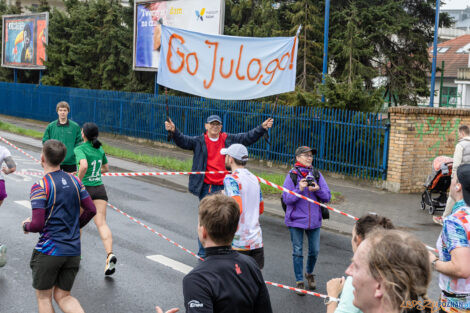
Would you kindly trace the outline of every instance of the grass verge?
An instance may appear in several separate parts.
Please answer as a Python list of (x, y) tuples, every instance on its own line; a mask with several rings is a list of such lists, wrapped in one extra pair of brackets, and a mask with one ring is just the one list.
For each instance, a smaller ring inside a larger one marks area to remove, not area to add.
[[(174, 158), (159, 156), (153, 156), (134, 152), (130, 150), (123, 149), (105, 144), (103, 144), (103, 148), (106, 154), (116, 157), (149, 165), (162, 168), (162, 169), (174, 171), (191, 171), (192, 161), (190, 160), (184, 161)], [(43, 135), (41, 132), (34, 130), (22, 128), (9, 123), (0, 121), (0, 129), (5, 131), (35, 138), (42, 139)], [(286, 175), (284, 174), (278, 174), (259, 172), (252, 172), (256, 175), (281, 186), (283, 185)], [(261, 188), (264, 195), (271, 195), (269, 196), (281, 195), (281, 191), (261, 183)], [(332, 198), (331, 202), (336, 203), (341, 197), (341, 193), (337, 192), (332, 192)]]

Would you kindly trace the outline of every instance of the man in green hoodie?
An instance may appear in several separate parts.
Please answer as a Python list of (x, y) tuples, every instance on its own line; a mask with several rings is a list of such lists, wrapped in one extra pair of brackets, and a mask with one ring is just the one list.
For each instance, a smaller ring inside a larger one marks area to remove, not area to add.
[(64, 101), (57, 103), (56, 110), (58, 114), (58, 119), (50, 123), (45, 130), (42, 141), (43, 143), (50, 139), (55, 139), (61, 141), (66, 147), (67, 151), (65, 159), (60, 165), (61, 169), (66, 172), (72, 173), (77, 171), (76, 162), (74, 151), (74, 148), (78, 146), (82, 143), (81, 129), (77, 123), (68, 119), (68, 114), (70, 111), (70, 107), (68, 103)]

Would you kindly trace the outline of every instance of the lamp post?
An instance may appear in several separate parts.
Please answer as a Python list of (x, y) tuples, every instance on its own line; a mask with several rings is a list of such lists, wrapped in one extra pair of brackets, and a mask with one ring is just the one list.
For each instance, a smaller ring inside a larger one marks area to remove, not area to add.
[(432, 64), (431, 81), (430, 102), (429, 106), (432, 107), (434, 106), (435, 80), (436, 65), (437, 53), (437, 42), (438, 38), (439, 16), (439, 12), (440, 0), (436, 0), (436, 4), (435, 23), (434, 37), (433, 48), (433, 55)]
[[(323, 61), (322, 80), (322, 84), (325, 84), (325, 79), (328, 72), (328, 44), (329, 22), (330, 0), (326, 0), (325, 3), (325, 12), (324, 33), (324, 42)], [(323, 93), (322, 98), (322, 102), (324, 103), (325, 101), (325, 97)]]

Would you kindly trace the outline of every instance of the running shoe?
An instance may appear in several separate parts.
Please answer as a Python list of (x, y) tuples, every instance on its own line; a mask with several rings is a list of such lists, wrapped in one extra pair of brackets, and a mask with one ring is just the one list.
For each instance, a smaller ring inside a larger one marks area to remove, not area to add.
[(4, 245), (0, 244), (0, 267), (6, 266), (5, 265), (7, 261), (6, 253), (7, 249), (6, 245)]
[(110, 253), (107, 258), (106, 263), (105, 271), (105, 275), (110, 275), (114, 274), (115, 270), (115, 265), (116, 267), (117, 260), (116, 256), (112, 253)]

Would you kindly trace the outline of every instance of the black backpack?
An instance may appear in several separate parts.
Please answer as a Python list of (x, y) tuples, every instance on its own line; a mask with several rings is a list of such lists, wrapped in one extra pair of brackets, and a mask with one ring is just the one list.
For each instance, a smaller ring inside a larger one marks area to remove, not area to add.
[[(326, 207), (320, 206), (323, 220), (324, 219), (329, 219), (329, 211)], [(292, 168), (290, 172), (290, 177), (296, 187), (297, 183), (298, 174), (297, 174), (293, 172), (294, 168)], [(313, 177), (314, 176), (316, 182), (318, 183), (320, 178), (320, 174), (318, 170), (313, 168), (312, 173)], [(286, 212), (287, 206), (283, 200), (282, 195), (280, 199), (281, 201), (281, 205), (284, 211), (285, 212)], [(296, 168), (295, 168), (299, 173), (300, 171), (300, 170)]]

